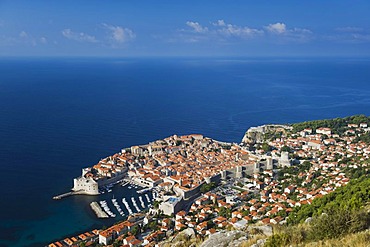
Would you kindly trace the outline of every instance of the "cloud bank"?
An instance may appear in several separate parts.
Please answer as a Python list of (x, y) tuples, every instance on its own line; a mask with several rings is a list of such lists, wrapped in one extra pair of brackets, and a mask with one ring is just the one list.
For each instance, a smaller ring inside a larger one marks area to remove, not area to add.
[(228, 39), (264, 39), (272, 41), (274, 40), (279, 41), (308, 41), (312, 36), (312, 31), (302, 28), (288, 28), (286, 24), (281, 22), (272, 23), (262, 27), (241, 26), (229, 23), (222, 19), (220, 19), (208, 26), (205, 26), (195, 21), (187, 21), (186, 24), (190, 29), (184, 29), (180, 30), (181, 34), (181, 38), (185, 41), (191, 41), (196, 42), (204, 40), (222, 40), (224, 41)]
[(84, 32), (76, 32), (69, 28), (67, 28), (61, 31), (62, 36), (69, 40), (80, 42), (91, 43), (96, 43), (105, 46), (110, 46), (117, 47), (135, 39), (136, 35), (133, 30), (120, 26), (112, 25), (104, 23), (99, 26), (98, 31), (106, 31), (102, 33), (101, 32), (95, 35), (88, 34)]
[(115, 43), (122, 44), (132, 40), (136, 38), (136, 35), (131, 29), (118, 26), (111, 25), (104, 23), (103, 26), (105, 29), (109, 31), (109, 40), (113, 41)]
[(81, 42), (97, 43), (98, 41), (95, 37), (82, 32), (74, 32), (70, 29), (63, 29), (61, 33), (65, 38), (76, 41)]
[(192, 30), (197, 33), (203, 33), (208, 32), (208, 28), (207, 27), (203, 27), (197, 22), (187, 21), (186, 24), (188, 26), (194, 29)]

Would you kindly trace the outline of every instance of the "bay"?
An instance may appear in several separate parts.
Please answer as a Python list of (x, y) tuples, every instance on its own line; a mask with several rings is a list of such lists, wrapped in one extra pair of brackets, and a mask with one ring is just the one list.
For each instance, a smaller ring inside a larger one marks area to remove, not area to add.
[[(100, 159), (118, 152), (121, 148), (144, 143), (174, 135), (197, 133), (219, 140), (239, 143), (248, 127), (269, 123), (287, 123), (347, 116), (358, 114), (370, 115), (370, 60), (351, 58), (51, 58), (1, 58), (0, 64), (0, 185), (2, 190), (0, 208), (0, 246), (40, 246), (64, 237), (114, 223), (96, 219), (88, 205), (91, 201), (109, 197), (76, 196), (53, 202), (52, 196), (69, 190), (72, 186), (72, 179), (81, 174), (81, 168), (96, 164)], [(121, 197), (137, 196), (134, 190), (118, 189), (114, 193)]]

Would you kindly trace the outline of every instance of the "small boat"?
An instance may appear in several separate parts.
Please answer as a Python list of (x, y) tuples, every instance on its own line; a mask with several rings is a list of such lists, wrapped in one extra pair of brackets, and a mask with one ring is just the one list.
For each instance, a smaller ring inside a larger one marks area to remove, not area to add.
[(122, 183), (121, 186), (124, 187), (130, 183), (128, 182), (124, 182), (126, 183)]

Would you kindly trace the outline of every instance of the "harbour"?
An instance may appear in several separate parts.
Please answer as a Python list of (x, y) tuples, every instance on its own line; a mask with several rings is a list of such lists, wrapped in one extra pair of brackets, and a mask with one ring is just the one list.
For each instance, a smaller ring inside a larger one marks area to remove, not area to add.
[[(123, 195), (117, 196), (114, 194), (107, 194), (100, 196), (98, 201), (94, 201), (90, 203), (90, 207), (95, 214), (96, 217), (100, 219), (110, 219), (120, 218), (139, 213), (151, 207), (152, 203), (150, 202), (154, 201), (153, 195), (156, 194), (146, 192), (148, 193), (142, 194), (137, 193), (131, 196), (126, 197)], [(115, 187), (115, 191), (121, 190), (121, 186)], [(135, 191), (134, 187), (131, 191)]]
[[(68, 196), (50, 203), (52, 197), (59, 193), (68, 191), (72, 187), (71, 178), (80, 175), (80, 169), (127, 146), (144, 143), (176, 133), (191, 133), (196, 131), (219, 140), (238, 142), (247, 127), (270, 122), (287, 123), (351, 115), (357, 113), (369, 114), (368, 94), (364, 94), (370, 84), (361, 84), (362, 78), (367, 78), (368, 70), (368, 62), (358, 62), (356, 73), (359, 79), (353, 80), (353, 67), (346, 63), (331, 61), (317, 65), (320, 59), (294, 64), (287, 61), (279, 63), (266, 59), (256, 63), (227, 63), (231, 71), (214, 70), (214, 64), (206, 63), (202, 67), (202, 77), (182, 80), (177, 80), (184, 70), (194, 73), (199, 69), (176, 60), (169, 62), (159, 61), (151, 73), (136, 74), (148, 65), (145, 61), (123, 64), (101, 59), (82, 62), (51, 59), (32, 63), (25, 61), (4, 61), (1, 68), (5, 92), (11, 92), (16, 101), (9, 100), (4, 93), (1, 103), (2, 107), (1, 124), (4, 131), (2, 146), (3, 153), (1, 161), (4, 174), (3, 184), (8, 186), (4, 196), (7, 203), (2, 206), (2, 230), (0, 243), (11, 247), (38, 246), (58, 238), (113, 223), (123, 217), (117, 213), (115, 218), (98, 219), (88, 204), (94, 201), (111, 200), (113, 192), (126, 216), (128, 212), (121, 199), (125, 197), (134, 212), (130, 197), (138, 197), (136, 189), (129, 189), (130, 184), (115, 186), (110, 193), (106, 192), (97, 196)], [(227, 83), (223, 81), (222, 73), (231, 78), (240, 88), (237, 92), (231, 91)], [(32, 91), (32, 98), (23, 93), (27, 86), (38, 83), (40, 90)], [(173, 116), (179, 107), (190, 114), (182, 114), (181, 120), (161, 116)], [(160, 107), (147, 110), (142, 104), (145, 99), (153, 99), (150, 103)], [(280, 88), (272, 87), (267, 81), (284, 81), (286, 87)], [(246, 98), (244, 92), (260, 91), (267, 97), (261, 101), (259, 96), (251, 94)], [(170, 65), (173, 72), (172, 78), (162, 77), (160, 71), (168, 69)], [(193, 84), (202, 88), (215, 88), (202, 95), (194, 90)], [(92, 70), (103, 75), (109, 72), (110, 76), (103, 79), (90, 77)], [(202, 111), (192, 109), (193, 103), (185, 99), (194, 94), (195, 101)], [(299, 75), (289, 72), (281, 72), (285, 64), (291, 66)], [(346, 96), (348, 92), (361, 96), (355, 103)], [(54, 117), (40, 121), (40, 117), (50, 115), (50, 109), (57, 109)], [(150, 93), (144, 93), (135, 86), (154, 87)], [(323, 70), (333, 79), (325, 84), (322, 75)], [(114, 78), (132, 77), (135, 82), (122, 80), (117, 84)], [(11, 75), (22, 83), (5, 83)], [(266, 83), (247, 83), (245, 77), (261, 81)], [(226, 106), (223, 100), (209, 104), (209, 99), (225, 98)], [(7, 131), (11, 126), (24, 126), (16, 131)], [(24, 123), (17, 117), (29, 113)], [(156, 97), (176, 103), (168, 105)], [(55, 74), (47, 74), (44, 69), (51, 69)], [(319, 88), (323, 94), (319, 97), (315, 93)], [(123, 87), (128, 97), (121, 97)], [(121, 115), (122, 107), (133, 104), (125, 110)], [(66, 108), (66, 104), (82, 108)], [(241, 73), (241, 77), (234, 77), (234, 72)], [(106, 94), (101, 94), (101, 88), (106, 88)], [(139, 109), (146, 110), (138, 117)], [(21, 105), (17, 108), (13, 107), (17, 102)], [(25, 199), (28, 206), (23, 210)], [(277, 97), (268, 97), (272, 92)], [(288, 99), (280, 103), (279, 98)], [(302, 81), (297, 88), (296, 81)], [(163, 85), (154, 81), (164, 81)], [(255, 69), (258, 63), (261, 69)], [(202, 79), (209, 78), (210, 83)], [(300, 78), (309, 78), (303, 82)], [(265, 72), (272, 73), (265, 77)], [(94, 108), (94, 115), (89, 111)]]

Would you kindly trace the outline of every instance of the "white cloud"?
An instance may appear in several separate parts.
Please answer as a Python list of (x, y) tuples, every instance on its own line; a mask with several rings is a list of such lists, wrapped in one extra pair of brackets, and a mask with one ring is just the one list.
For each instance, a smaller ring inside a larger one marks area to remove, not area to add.
[(21, 43), (30, 45), (35, 46), (36, 46), (38, 42), (37, 41), (33, 36), (29, 34), (25, 31), (24, 30), (20, 32), (18, 36), (20, 37), (16, 38), (12, 38), (14, 43)]
[(22, 30), (19, 34), (19, 37), (24, 39), (28, 38), (28, 36), (27, 32), (23, 31)]
[(224, 20), (219, 20), (216, 22), (212, 24), (215, 26), (226, 26), (226, 24)]
[(299, 36), (312, 34), (312, 31), (311, 31), (307, 29), (300, 28), (296, 28), (288, 29), (285, 23), (281, 23), (277, 22), (278, 23), (270, 24), (267, 26), (265, 26), (265, 29), (269, 31), (271, 33), (279, 35), (294, 36)]
[(331, 34), (324, 36), (324, 39), (332, 41), (347, 43), (365, 43), (370, 42), (370, 31), (363, 28), (357, 27), (340, 27), (335, 29), (336, 33)]
[(313, 38), (312, 31), (302, 28), (293, 28), (289, 29), (285, 23), (283, 23), (277, 22), (264, 27), (267, 31), (278, 39), (277, 41), (282, 42), (289, 42), (293, 41), (300, 42), (306, 42), (312, 39)]
[(98, 41), (95, 37), (82, 32), (79, 33), (75, 32), (74, 32), (70, 29), (64, 29), (63, 31), (62, 29), (62, 34), (65, 38), (76, 41), (82, 42), (97, 43)]
[(219, 20), (217, 23), (217, 27), (221, 27), (216, 31), (224, 35), (229, 36), (233, 36), (237, 37), (248, 38), (253, 37), (258, 35), (262, 35), (264, 32), (265, 31), (253, 28), (252, 28), (245, 26), (239, 26), (231, 24), (226, 24), (223, 20)]
[(187, 21), (185, 24), (190, 28), (184, 29), (180, 29), (176, 35), (176, 37), (171, 39), (171, 42), (177, 41), (182, 42), (189, 42), (194, 43), (204, 41), (213, 41), (224, 44), (231, 44), (240, 40), (257, 40), (261, 41), (265, 40), (271, 43), (301, 42), (306, 42), (311, 40), (315, 37), (310, 30), (301, 28), (288, 28), (286, 24), (282, 22), (273, 23), (265, 26), (255, 27), (246, 26), (229, 23), (222, 19), (212, 22), (207, 26), (194, 21)]
[(182, 38), (185, 38), (184, 41), (193, 43), (196, 42), (209, 39), (218, 40), (225, 40), (225, 37), (249, 38), (264, 34), (263, 30), (252, 28), (245, 26), (239, 26), (231, 24), (227, 24), (224, 20), (219, 20), (213, 24), (209, 27), (203, 27), (200, 23), (191, 21), (186, 21), (186, 25), (192, 28), (190, 33), (186, 30), (182, 30)]
[(370, 40), (370, 34), (352, 34), (352, 36), (355, 41), (362, 42), (369, 42)]
[(352, 33), (365, 31), (364, 30), (363, 28), (355, 27), (341, 27), (334, 29), (339, 32), (348, 32)]
[(65, 38), (76, 41), (82, 42), (97, 43), (104, 46), (109, 46), (114, 47), (118, 45), (124, 44), (131, 40), (135, 39), (136, 35), (131, 29), (118, 26), (111, 25), (103, 23), (98, 27), (101, 29), (106, 31), (105, 35), (100, 34), (100, 36), (95, 36), (91, 35), (81, 32), (75, 32), (70, 29), (66, 29), (62, 30), (62, 34)]
[(114, 42), (117, 43), (125, 43), (132, 40), (136, 38), (136, 35), (131, 29), (118, 26), (109, 25), (104, 23), (103, 25), (106, 29), (110, 31), (109, 39)]
[(46, 38), (45, 37), (41, 37), (40, 40), (41, 43), (43, 44), (47, 44), (48, 43)]
[(186, 24), (187, 25), (195, 30), (194, 31), (194, 32), (199, 33), (204, 33), (208, 31), (208, 28), (207, 27), (203, 27), (197, 22), (187, 21)]
[(280, 22), (273, 24), (269, 24), (266, 28), (269, 32), (278, 34), (282, 34), (286, 32), (287, 31), (286, 29), (286, 25), (283, 23), (278, 23)]
[[(3, 46), (31, 46), (35, 47), (39, 45), (44, 45), (48, 43), (46, 38), (42, 36), (38, 36), (25, 30), (16, 30), (14, 34), (12, 35), (5, 35), (0, 34), (0, 47)], [(4, 21), (0, 19), (0, 28), (4, 25)]]

